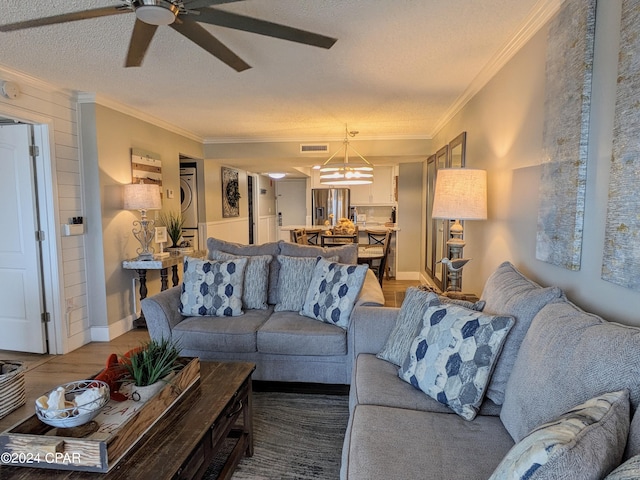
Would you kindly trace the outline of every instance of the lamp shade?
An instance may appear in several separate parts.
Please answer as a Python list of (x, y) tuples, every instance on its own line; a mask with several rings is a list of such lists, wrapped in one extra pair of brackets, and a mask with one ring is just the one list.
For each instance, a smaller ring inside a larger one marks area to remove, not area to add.
[(487, 220), (487, 193), (486, 170), (459, 168), (451, 169), (441, 169), (437, 171), (432, 217), (441, 219), (464, 220)]
[(124, 185), (123, 206), (125, 210), (158, 210), (162, 208), (159, 186), (154, 184), (133, 183), (135, 184), (130, 184)]

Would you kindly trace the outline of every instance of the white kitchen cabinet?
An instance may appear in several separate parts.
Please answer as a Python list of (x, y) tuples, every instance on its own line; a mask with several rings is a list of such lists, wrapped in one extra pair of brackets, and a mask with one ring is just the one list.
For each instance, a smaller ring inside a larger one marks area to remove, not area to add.
[(395, 187), (396, 167), (390, 166), (374, 166), (373, 175), (373, 183), (368, 185), (362, 185), (350, 186), (351, 194), (350, 204), (355, 206), (362, 205), (395, 205)]

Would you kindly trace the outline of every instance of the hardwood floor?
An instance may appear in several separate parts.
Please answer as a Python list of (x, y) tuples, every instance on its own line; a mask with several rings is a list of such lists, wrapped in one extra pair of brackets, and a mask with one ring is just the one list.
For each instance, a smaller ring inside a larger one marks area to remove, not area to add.
[(382, 287), (385, 300), (385, 306), (390, 307), (400, 307), (404, 298), (404, 293), (408, 287), (421, 285), (418, 280), (407, 280), (405, 281), (392, 279), (388, 280), (384, 279)]
[[(26, 404), (0, 420), (0, 431), (4, 430), (33, 413), (33, 406), (36, 398), (57, 385), (93, 375), (102, 369), (107, 358), (111, 353), (122, 354), (149, 339), (148, 332), (142, 329), (135, 329), (109, 342), (92, 342), (74, 351), (64, 355), (41, 355), (0, 350), (0, 359), (24, 361), (27, 368), (25, 378)], [(383, 291), (385, 299), (385, 306), (392, 307), (399, 307), (402, 302), (404, 291), (410, 286), (418, 285), (420, 281), (402, 281), (392, 279), (383, 281)]]

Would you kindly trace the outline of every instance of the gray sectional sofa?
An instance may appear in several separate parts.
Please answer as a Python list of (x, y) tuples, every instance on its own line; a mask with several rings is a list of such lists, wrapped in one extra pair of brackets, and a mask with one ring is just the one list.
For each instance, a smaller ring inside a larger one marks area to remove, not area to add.
[(568, 301), (559, 288), (543, 288), (529, 280), (509, 263), (503, 263), (488, 280), (481, 298), (487, 302), (482, 313), (513, 316), (516, 320), (505, 342), (476, 417), (469, 422), (446, 406), (398, 377), (399, 366), (376, 356), (389, 347), (389, 340), (407, 318), (398, 308), (360, 308), (351, 319), (355, 360), (350, 392), (350, 415), (342, 455), (341, 478), (345, 480), (410, 479), (432, 480), (453, 479), (607, 479), (623, 480), (640, 479), (640, 414), (634, 415), (640, 401), (640, 329), (613, 323), (583, 311)]
[[(222, 260), (236, 256), (256, 259), (256, 267), (260, 267), (257, 261), (266, 258), (267, 278), (264, 282), (245, 277), (243, 303), (262, 308), (245, 308), (243, 315), (232, 317), (184, 316), (180, 313), (181, 285), (142, 300), (142, 307), (151, 337), (155, 339), (165, 338), (178, 341), (184, 356), (196, 356), (206, 360), (255, 362), (256, 368), (253, 378), (257, 380), (320, 383), (349, 385), (351, 377), (353, 354), (353, 336), (351, 327), (344, 328), (300, 315), (299, 298), (309, 283), (315, 261), (318, 256), (347, 264), (355, 264), (357, 260), (357, 244), (328, 248), (299, 245), (283, 241), (247, 246), (211, 238), (207, 242), (209, 259)], [(364, 306), (381, 306), (385, 303), (383, 293), (373, 272), (368, 270), (351, 315)], [(266, 283), (265, 302), (255, 300), (255, 292), (264, 288)]]

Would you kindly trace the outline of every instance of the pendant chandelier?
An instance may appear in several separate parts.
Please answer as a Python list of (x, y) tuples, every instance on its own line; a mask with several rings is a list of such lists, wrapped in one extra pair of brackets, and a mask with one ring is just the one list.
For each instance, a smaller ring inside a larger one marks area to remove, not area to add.
[[(345, 127), (345, 138), (343, 142), (343, 148), (338, 150), (326, 160), (320, 169), (320, 183), (324, 185), (338, 186), (371, 184), (373, 180), (373, 165), (362, 156), (349, 142), (349, 137), (354, 137), (360, 132), (354, 131), (349, 132), (346, 124)], [(359, 157), (355, 162), (349, 162), (349, 148)], [(343, 162), (336, 161), (331, 162), (340, 152), (344, 152), (344, 157)]]

